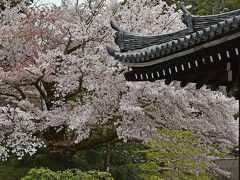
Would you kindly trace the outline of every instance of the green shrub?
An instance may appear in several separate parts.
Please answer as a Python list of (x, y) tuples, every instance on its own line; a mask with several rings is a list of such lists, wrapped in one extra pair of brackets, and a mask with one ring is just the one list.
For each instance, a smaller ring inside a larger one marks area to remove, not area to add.
[(28, 173), (22, 180), (113, 180), (113, 179), (110, 174), (106, 172), (102, 172), (94, 170), (88, 171), (89, 172), (84, 172), (78, 169), (72, 169), (63, 171), (59, 171), (55, 172), (47, 168), (38, 168), (40, 169), (33, 168), (35, 169), (31, 169)]
[(194, 132), (190, 131), (183, 131), (163, 129), (158, 129), (152, 142), (147, 143), (149, 149), (145, 150), (146, 156), (146, 160), (144, 163), (140, 163), (139, 166), (142, 171), (141, 176), (143, 179), (156, 180), (160, 179), (193, 180), (205, 180), (214, 178), (214, 175), (208, 171), (208, 164), (209, 162), (205, 162), (205, 154), (207, 153), (207, 149), (206, 149), (199, 144), (201, 144), (200, 140)]

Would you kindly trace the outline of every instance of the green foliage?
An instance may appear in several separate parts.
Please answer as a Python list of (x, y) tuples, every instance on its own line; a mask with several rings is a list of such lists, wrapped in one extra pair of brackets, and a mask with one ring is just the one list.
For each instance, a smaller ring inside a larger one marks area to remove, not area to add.
[(26, 175), (29, 170), (30, 169), (34, 167), (40, 168), (41, 167), (47, 167), (51, 169), (56, 171), (58, 170), (62, 170), (66, 169), (65, 164), (61, 163), (56, 159), (50, 155), (45, 153), (46, 152), (38, 152), (38, 153), (33, 156), (34, 157), (28, 156), (24, 156), (22, 160), (18, 160), (17, 157), (12, 156), (12, 157), (7, 160), (9, 161), (4, 162), (0, 162), (0, 180), (4, 179), (9, 180), (14, 180), (19, 179), (24, 176)]
[(139, 163), (145, 161), (145, 153), (141, 152), (146, 150), (147, 148), (145, 145), (139, 142), (135, 142), (130, 142), (125, 143), (119, 142), (115, 144), (114, 143), (111, 153), (111, 164), (110, 171), (112, 175), (115, 179), (124, 180), (139, 180), (144, 179), (139, 176), (142, 171), (140, 167), (139, 168)]
[(114, 179), (121, 180), (143, 180), (143, 178), (139, 176), (142, 171), (137, 164), (125, 164), (121, 165), (116, 165), (112, 167), (111, 167), (110, 171), (111, 173), (114, 178)]
[[(24, 1), (22, 0), (8, 0), (8, 2), (9, 2), (11, 7), (13, 7), (22, 2)], [(6, 7), (4, 3), (2, 2), (0, 2), (0, 11), (5, 9)], [(27, 4), (28, 6), (32, 4), (33, 2), (33, 0), (29, 0), (26, 2), (26, 6)]]
[(212, 148), (211, 148), (209, 153), (211, 156), (224, 159), (225, 158), (233, 158), (235, 157), (229, 149), (223, 149), (216, 143), (214, 144), (212, 144)]
[[(111, 150), (110, 173), (114, 179), (125, 180), (174, 179), (194, 179), (209, 179), (213, 177), (206, 169), (205, 171), (206, 162), (195, 160), (194, 157), (202, 156), (200, 154), (205, 153), (205, 149), (199, 146), (200, 142), (199, 138), (191, 131), (174, 131), (161, 129), (157, 131), (157, 135), (153, 142), (150, 142), (145, 145), (139, 142), (135, 142), (131, 141), (126, 143), (118, 142), (111, 144)], [(37, 154), (32, 157), (25, 156), (20, 162), (17, 158), (11, 158), (8, 162), (0, 163), (0, 179), (15, 180), (25, 176), (28, 177), (30, 172), (26, 175), (28, 170), (34, 167), (41, 169), (32, 170), (36, 176), (43, 173), (48, 172), (47, 175), (51, 175), (53, 178), (61, 176), (62, 180), (64, 176), (73, 178), (76, 170), (70, 170), (64, 171), (68, 167), (57, 159), (54, 158), (45, 152), (41, 154)], [(98, 171), (89, 171), (92, 169), (103, 171), (105, 159), (106, 151), (104, 147), (102, 148), (80, 151), (74, 155), (66, 158), (71, 164), (71, 169), (74, 168), (79, 169), (78, 174), (82, 171), (81, 177), (87, 178), (92, 176), (95, 174), (98, 178)], [(213, 145), (213, 150), (210, 155), (218, 157), (230, 157), (228, 151), (221, 150), (217, 143)], [(197, 168), (202, 168), (198, 175), (193, 171)], [(43, 169), (39, 167), (45, 167), (50, 169)], [(106, 132), (98, 132), (101, 134)]]
[(140, 142), (136, 142), (132, 141), (130, 142), (124, 143), (120, 142), (116, 143), (112, 149), (111, 156), (113, 163), (112, 161), (112, 165), (116, 165), (132, 164), (136, 164), (142, 162), (145, 158), (145, 153), (142, 152), (148, 149), (145, 145)]
[(216, 14), (222, 12), (230, 11), (238, 9), (240, 9), (240, 5), (239, 0), (179, 0), (164, 0), (169, 4), (176, 4), (179, 6), (181, 2), (183, 2), (187, 5), (192, 5), (192, 7), (190, 10), (191, 13), (198, 15), (203, 15)]
[(146, 156), (146, 162), (139, 165), (142, 170), (141, 176), (145, 179), (181, 179), (209, 179), (213, 177), (207, 170), (207, 164), (204, 159), (203, 156), (206, 151), (203, 147), (200, 146), (200, 140), (193, 132), (189, 131), (179, 131), (163, 129), (157, 130), (156, 137), (153, 141), (148, 143), (149, 150), (145, 150)]
[(47, 168), (42, 168), (38, 169), (31, 169), (28, 173), (22, 180), (113, 180), (113, 179), (110, 174), (106, 172), (102, 172), (94, 170), (92, 171), (84, 172), (78, 169), (73, 169), (69, 170), (61, 171), (54, 172)]
[(27, 174), (28, 168), (24, 167), (20, 168), (21, 167), (17, 168), (15, 167), (5, 163), (0, 162), (0, 179), (3, 180), (3, 179), (6, 180), (15, 180), (20, 178), (21, 177), (25, 176)]
[[(139, 142), (129, 142), (125, 143), (121, 142), (117, 142), (113, 144), (111, 144), (111, 161), (110, 172), (114, 178), (114, 179), (127, 180), (136, 180), (141, 179), (139, 176), (141, 170), (138, 165), (142, 161), (144, 160), (144, 156), (141, 152), (141, 151), (146, 149), (146, 146)], [(106, 151), (104, 147), (103, 148), (99, 148), (95, 150), (90, 150), (80, 151), (76, 153), (73, 157), (73, 166), (85, 171), (92, 169), (104, 170), (104, 167)], [(102, 130), (99, 130), (100, 135), (106, 133)], [(95, 136), (97, 137), (96, 133)]]
[[(78, 152), (71, 156), (65, 156), (60, 160), (56, 157), (42, 150), (40, 151), (32, 157), (28, 156), (24, 156), (22, 160), (18, 160), (16, 157), (12, 157), (6, 162), (0, 162), (0, 179), (13, 180), (26, 176), (27, 172), (32, 168), (38, 168), (45, 167), (50, 169), (54, 171), (61, 171), (74, 168), (79, 169), (83, 171), (89, 171), (92, 169), (103, 171), (105, 170), (105, 165), (106, 151), (105, 147), (100, 147), (102, 148), (95, 149), (78, 151)], [(112, 144), (111, 145), (111, 161), (110, 172), (115, 179), (128, 180), (139, 180), (140, 169), (138, 165), (144, 158), (143, 153), (138, 152), (147, 149), (144, 145), (139, 142), (129, 142), (125, 143), (121, 142), (117, 142)], [(98, 130), (100, 135), (107, 133), (102, 130)], [(95, 136), (97, 137), (97, 133)]]
[(236, 100), (240, 100), (240, 87), (228, 87), (227, 89), (227, 93), (228, 97), (235, 97)]
[(86, 171), (92, 169), (96, 169), (103, 170), (104, 168), (104, 162), (105, 154), (103, 148), (99, 148), (98, 150), (88, 150), (80, 151), (75, 154), (72, 159), (73, 159), (72, 162), (73, 166), (81, 169)]

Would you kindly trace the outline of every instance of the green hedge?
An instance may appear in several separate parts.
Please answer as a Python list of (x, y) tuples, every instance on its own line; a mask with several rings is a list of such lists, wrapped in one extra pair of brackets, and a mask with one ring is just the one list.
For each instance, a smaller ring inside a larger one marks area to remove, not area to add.
[(55, 172), (47, 168), (38, 168), (40, 169), (33, 168), (35, 169), (31, 169), (25, 177), (20, 180), (113, 180), (113, 179), (110, 174), (106, 172), (102, 172), (94, 170), (90, 171), (84, 172), (78, 169), (74, 169), (62, 171), (59, 171)]

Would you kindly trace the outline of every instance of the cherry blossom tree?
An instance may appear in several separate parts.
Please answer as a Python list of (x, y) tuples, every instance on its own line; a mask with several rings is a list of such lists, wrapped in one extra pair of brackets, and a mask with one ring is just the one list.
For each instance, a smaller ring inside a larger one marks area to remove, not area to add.
[[(234, 120), (233, 115), (238, 109), (237, 101), (226, 97), (218, 92), (211, 92), (205, 89), (195, 90), (191, 85), (181, 89), (177, 82), (167, 86), (161, 81), (150, 83), (134, 83), (125, 81), (122, 73), (128, 69), (112, 59), (106, 52), (105, 47), (113, 42), (113, 32), (109, 26), (109, 20), (114, 17), (121, 25), (122, 29), (137, 33), (150, 34), (156, 34), (176, 31), (185, 27), (181, 20), (181, 12), (175, 12), (175, 6), (169, 6), (164, 2), (153, 3), (149, 0), (129, 1), (124, 5), (112, 4), (105, 0), (86, 0), (83, 4), (75, 5), (66, 2), (61, 6), (41, 6), (33, 8), (27, 8), (23, 2), (12, 8), (7, 2), (4, 9), (0, 14), (0, 129), (0, 158), (5, 161), (11, 154), (15, 154), (20, 158), (27, 154), (33, 155), (39, 148), (45, 147), (49, 153), (73, 153), (79, 150), (97, 147), (106, 143), (117, 139), (124, 140), (132, 139), (149, 140), (152, 130), (159, 127), (182, 130), (187, 129), (192, 130), (201, 136), (209, 143), (218, 142), (224, 147), (236, 144), (238, 139), (238, 122)], [(101, 129), (107, 129), (106, 133), (99, 137), (93, 137), (94, 132), (98, 132)]]

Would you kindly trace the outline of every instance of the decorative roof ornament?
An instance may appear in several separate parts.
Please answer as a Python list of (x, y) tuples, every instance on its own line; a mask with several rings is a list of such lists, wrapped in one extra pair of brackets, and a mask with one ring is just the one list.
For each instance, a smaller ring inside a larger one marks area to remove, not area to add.
[(187, 9), (183, 2), (182, 2), (180, 6), (180, 7), (184, 14), (183, 13), (183, 17), (184, 21), (183, 22), (187, 25), (188, 31), (189, 33), (193, 31), (192, 19), (192, 15)]
[[(240, 59), (239, 55), (240, 51), (240, 10), (214, 15), (200, 16), (192, 15), (182, 3), (181, 8), (183, 12), (183, 20), (187, 27), (187, 28), (177, 32), (150, 36), (142, 36), (129, 33), (121, 29), (114, 20), (110, 21), (111, 27), (116, 31), (114, 39), (120, 50), (117, 50), (107, 47), (107, 52), (117, 60), (130, 67), (132, 67), (132, 71), (125, 73), (126, 80), (133, 81), (154, 81), (160, 79), (165, 79), (167, 84), (173, 80), (180, 80), (183, 87), (189, 82), (193, 82), (197, 83), (197, 88), (201, 87), (205, 84), (214, 84), (214, 89), (221, 85), (232, 86), (238, 84), (239, 86), (239, 65)], [(216, 67), (219, 67), (219, 72), (213, 73), (216, 69)], [(218, 77), (223, 74), (227, 75), (219, 79)]]

